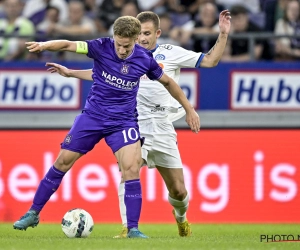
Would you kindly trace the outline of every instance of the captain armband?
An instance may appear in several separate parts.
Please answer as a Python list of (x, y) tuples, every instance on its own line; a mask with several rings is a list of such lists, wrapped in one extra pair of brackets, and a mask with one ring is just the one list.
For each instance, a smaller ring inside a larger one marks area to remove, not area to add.
[(87, 42), (81, 41), (76, 41), (76, 53), (83, 54), (87, 54), (88, 52), (88, 47)]

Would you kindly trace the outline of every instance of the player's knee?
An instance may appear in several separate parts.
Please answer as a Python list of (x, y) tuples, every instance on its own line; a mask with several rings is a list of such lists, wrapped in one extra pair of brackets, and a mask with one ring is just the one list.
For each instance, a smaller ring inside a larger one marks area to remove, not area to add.
[(140, 166), (136, 164), (130, 164), (132, 165), (127, 165), (123, 166), (122, 173), (122, 174), (124, 181), (128, 180), (137, 179), (139, 178), (139, 174)]
[(139, 173), (138, 171), (134, 171), (131, 169), (127, 169), (129, 170), (124, 171), (124, 181), (130, 180), (139, 179)]
[(72, 166), (73, 165), (73, 161), (71, 161), (63, 157), (58, 157), (55, 162), (54, 164), (55, 168), (56, 168), (61, 171), (63, 172), (67, 172)]
[(169, 191), (171, 197), (177, 200), (181, 200), (180, 201), (185, 199), (187, 194), (187, 191), (184, 185), (183, 186), (181, 185), (174, 185)]

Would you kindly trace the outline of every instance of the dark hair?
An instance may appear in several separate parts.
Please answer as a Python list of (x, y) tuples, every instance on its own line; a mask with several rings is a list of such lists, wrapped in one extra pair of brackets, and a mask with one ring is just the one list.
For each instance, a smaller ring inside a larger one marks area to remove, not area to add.
[(171, 18), (170, 14), (165, 12), (165, 13), (160, 14), (158, 15), (159, 19), (163, 18), (170, 19), (171, 19)]
[(230, 10), (231, 16), (236, 16), (240, 14), (248, 14), (249, 12), (247, 8), (242, 5), (234, 5)]
[(52, 5), (48, 5), (46, 8), (46, 11), (53, 9), (57, 11), (57, 13), (60, 13), (59, 7), (58, 9), (57, 7)]
[(141, 22), (139, 23), (151, 22), (153, 23), (156, 30), (158, 30), (160, 26), (160, 20), (157, 14), (151, 11), (144, 11), (146, 12), (142, 12), (137, 15), (137, 19)]

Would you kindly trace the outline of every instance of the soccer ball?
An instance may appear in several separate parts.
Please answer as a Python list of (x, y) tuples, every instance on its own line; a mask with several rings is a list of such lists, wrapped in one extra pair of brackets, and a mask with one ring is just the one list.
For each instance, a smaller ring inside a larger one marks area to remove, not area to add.
[(91, 233), (93, 229), (94, 224), (93, 220), (91, 216), (88, 212), (83, 209), (78, 208), (74, 208), (76, 209), (69, 210), (63, 217), (61, 225), (62, 226), (62, 230), (67, 237), (69, 238), (73, 238), (88, 237)]

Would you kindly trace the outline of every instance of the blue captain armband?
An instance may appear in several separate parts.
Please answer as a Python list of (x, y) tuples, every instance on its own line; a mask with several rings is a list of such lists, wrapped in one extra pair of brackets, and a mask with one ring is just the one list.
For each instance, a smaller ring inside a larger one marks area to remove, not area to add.
[(81, 41), (76, 41), (76, 53), (83, 54), (87, 54), (88, 52), (88, 47), (87, 42)]

